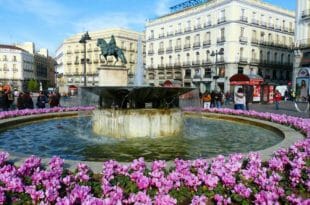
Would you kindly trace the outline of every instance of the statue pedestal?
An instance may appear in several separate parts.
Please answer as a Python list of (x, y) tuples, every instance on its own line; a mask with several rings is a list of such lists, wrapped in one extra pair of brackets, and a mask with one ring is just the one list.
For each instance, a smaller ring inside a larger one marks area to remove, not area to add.
[(127, 86), (128, 82), (128, 69), (124, 66), (102, 65), (101, 67), (97, 68), (99, 75), (99, 79), (98, 86)]

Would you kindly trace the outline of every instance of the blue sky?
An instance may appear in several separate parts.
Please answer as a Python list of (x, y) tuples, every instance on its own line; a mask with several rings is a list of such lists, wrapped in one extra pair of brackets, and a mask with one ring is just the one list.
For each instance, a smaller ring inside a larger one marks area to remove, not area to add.
[[(49, 49), (52, 55), (64, 39), (79, 32), (83, 32), (87, 30), (95, 30), (114, 27), (127, 28), (143, 32), (146, 19), (153, 18), (169, 12), (169, 7), (186, 0), (0, 0), (0, 20), (1, 24), (0, 31), (0, 44), (10, 44), (19, 43), (27, 41), (31, 41), (35, 42), (37, 48), (45, 47)], [(265, 1), (291, 10), (295, 10), (295, 0), (265, 0)]]

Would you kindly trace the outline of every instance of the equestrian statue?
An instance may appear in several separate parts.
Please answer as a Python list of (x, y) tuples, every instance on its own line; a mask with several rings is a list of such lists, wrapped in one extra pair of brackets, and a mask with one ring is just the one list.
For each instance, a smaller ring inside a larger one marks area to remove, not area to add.
[(116, 60), (114, 63), (114, 65), (118, 62), (119, 58), (121, 60), (122, 64), (127, 64), (127, 61), (123, 52), (121, 48), (119, 48), (116, 46), (116, 42), (114, 36), (112, 35), (109, 43), (107, 43), (104, 39), (100, 38), (97, 41), (97, 46), (100, 47), (101, 51), (100, 57), (102, 55), (107, 63), (108, 63), (107, 58), (107, 56), (114, 56)]

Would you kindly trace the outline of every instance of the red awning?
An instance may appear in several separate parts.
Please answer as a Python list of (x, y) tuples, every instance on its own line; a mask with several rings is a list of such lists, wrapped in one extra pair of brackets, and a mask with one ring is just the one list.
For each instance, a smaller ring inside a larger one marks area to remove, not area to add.
[(230, 81), (230, 85), (258, 85), (262, 83), (263, 82), (263, 78), (261, 76), (257, 75), (249, 75), (249, 76), (242, 74), (235, 74), (229, 79)]
[(77, 90), (78, 88), (78, 87), (74, 85), (70, 85), (69, 88), (69, 90)]

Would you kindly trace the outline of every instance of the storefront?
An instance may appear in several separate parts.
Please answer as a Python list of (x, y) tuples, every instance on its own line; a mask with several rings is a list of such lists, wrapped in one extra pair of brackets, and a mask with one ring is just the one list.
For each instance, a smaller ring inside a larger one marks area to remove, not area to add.
[(296, 79), (296, 100), (301, 101), (307, 101), (310, 94), (310, 68), (308, 67), (303, 67), (305, 68), (301, 68), (298, 73)]
[(249, 92), (246, 92), (250, 95), (251, 95), (252, 102), (260, 102), (261, 100), (261, 85), (263, 81), (263, 79), (261, 76), (257, 75), (249, 75), (239, 74), (235, 74), (228, 80), (230, 80), (230, 84), (233, 90), (231, 91), (235, 92), (240, 87), (242, 87)]

